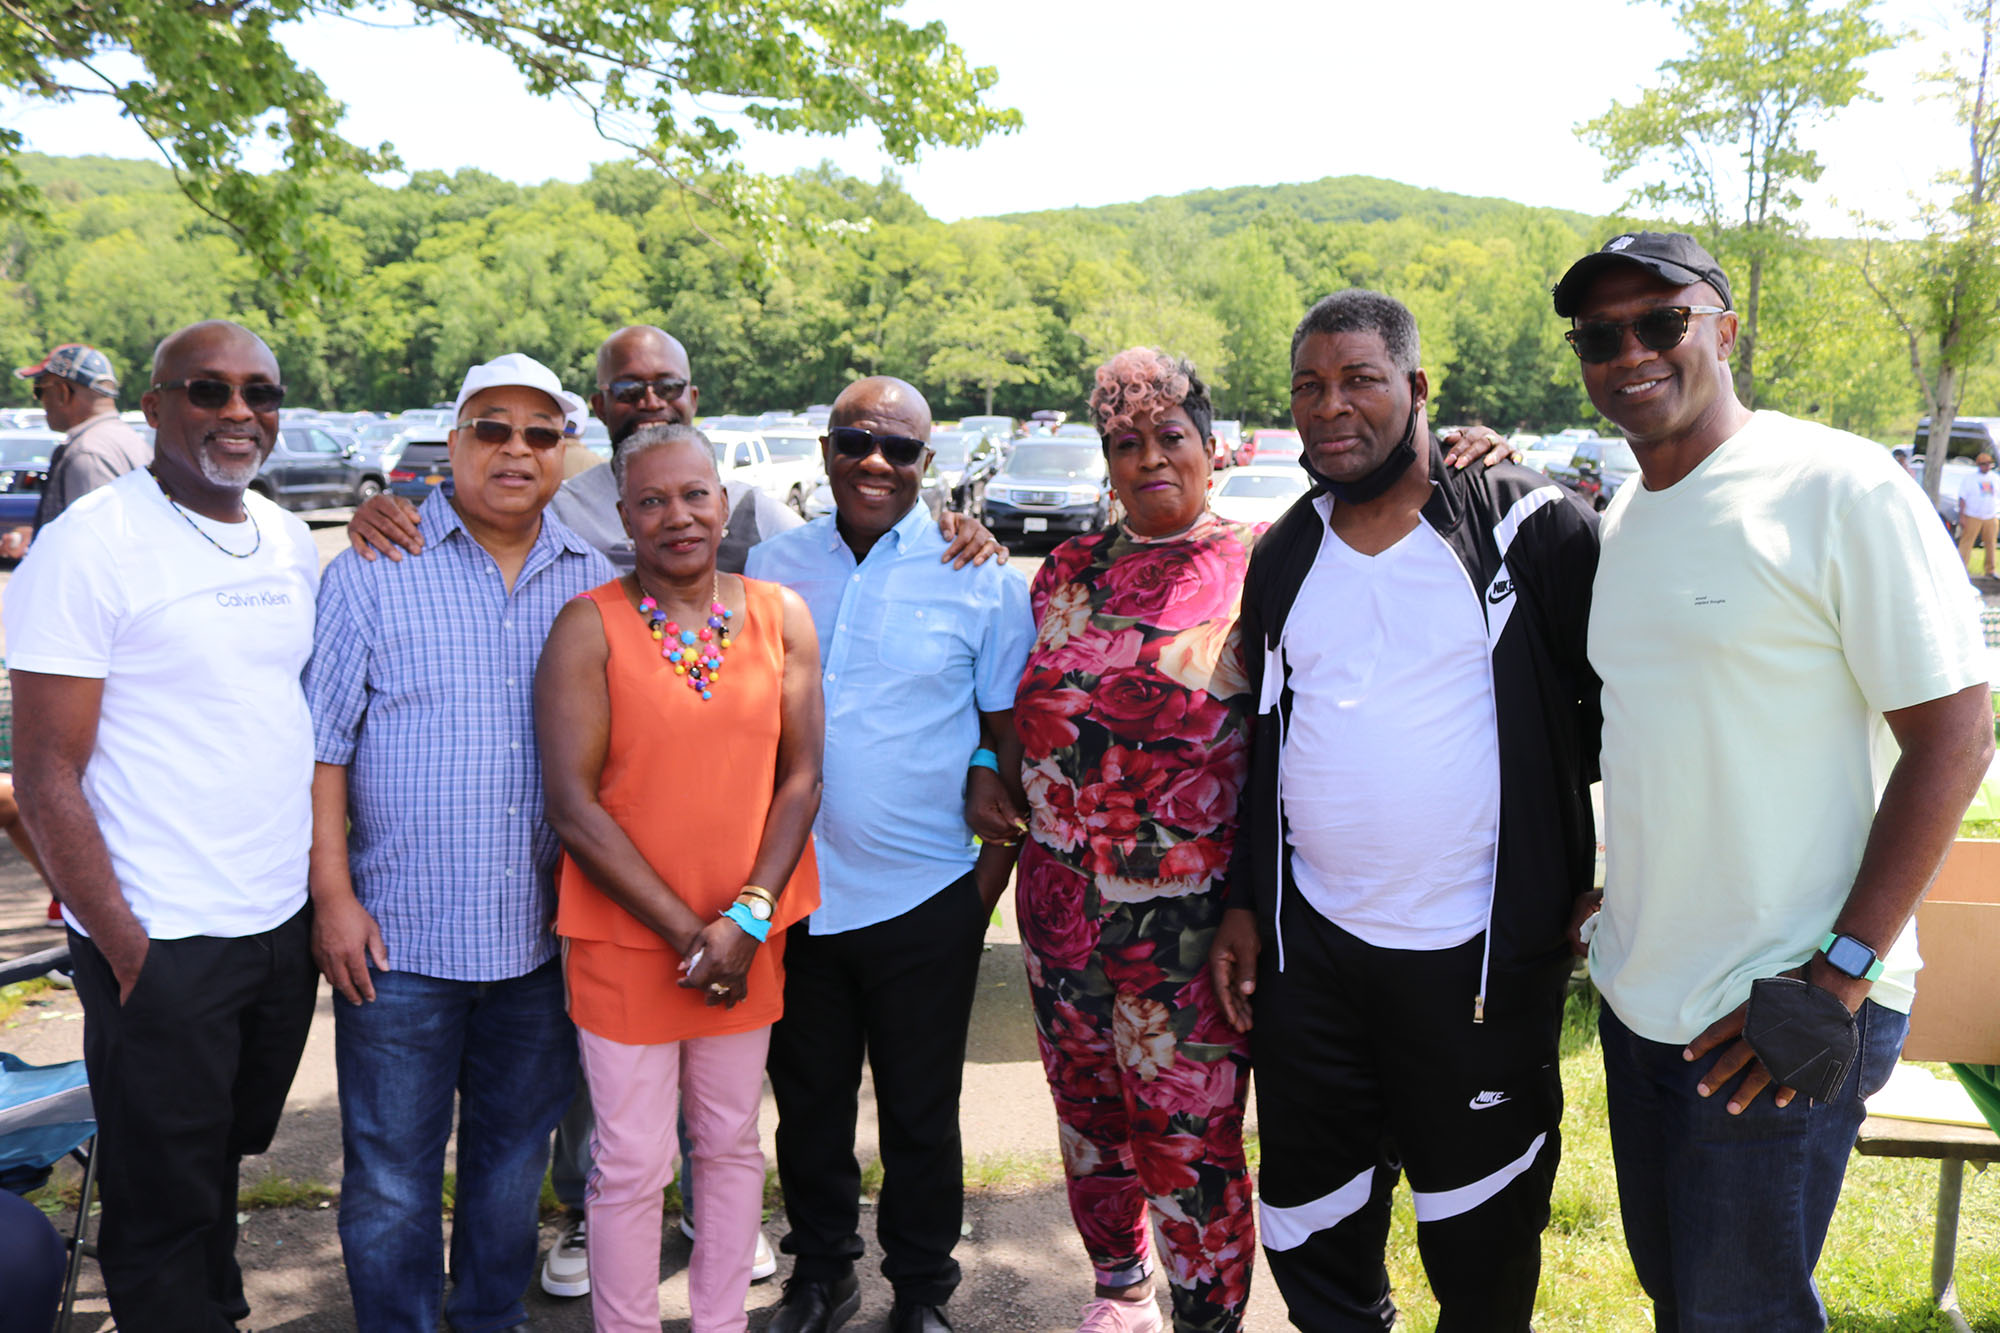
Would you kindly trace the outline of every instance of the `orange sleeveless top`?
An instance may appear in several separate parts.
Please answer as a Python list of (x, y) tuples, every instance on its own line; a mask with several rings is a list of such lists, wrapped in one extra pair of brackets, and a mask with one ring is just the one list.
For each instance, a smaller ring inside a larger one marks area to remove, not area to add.
[[(746, 603), (710, 700), (703, 702), (663, 657), (643, 618), (616, 580), (584, 594), (597, 605), (606, 637), (610, 725), (598, 800), (653, 868), (699, 918), (715, 920), (748, 881), (774, 794), (784, 662), (781, 590), (774, 584), (744, 579)], [(746, 1031), (775, 1022), (782, 1012), (782, 931), (818, 907), (819, 885), (813, 844), (809, 837), (793, 875), (779, 891), (778, 911), (748, 973), (747, 997), (732, 1008), (709, 1007), (702, 992), (678, 987), (680, 956), (663, 939), (596, 887), (566, 855), (560, 865), (556, 931), (563, 937), (572, 1018), (579, 1026), (616, 1042), (646, 1044)]]

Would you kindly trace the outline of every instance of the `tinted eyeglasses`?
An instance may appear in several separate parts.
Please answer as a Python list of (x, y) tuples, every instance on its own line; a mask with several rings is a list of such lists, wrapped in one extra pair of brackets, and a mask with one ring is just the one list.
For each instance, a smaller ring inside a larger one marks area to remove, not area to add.
[(673, 402), (689, 387), (686, 380), (669, 377), (644, 378), (627, 376), (613, 379), (603, 389), (611, 398), (623, 404), (632, 405), (643, 401), (649, 390), (663, 402)]
[(827, 432), (827, 440), (840, 455), (857, 460), (865, 459), (879, 449), (885, 461), (896, 467), (911, 467), (920, 460), (928, 446), (925, 441), (908, 437), (880, 434), (856, 427), (835, 427)]
[(529, 446), (537, 450), (547, 450), (561, 447), (565, 438), (561, 430), (553, 427), (533, 425), (518, 428), (505, 421), (493, 419), (475, 419), (459, 422), (456, 429), (470, 431), (474, 439), (484, 446), (497, 447), (505, 445), (518, 433)]
[(184, 391), (191, 406), (205, 410), (218, 410), (225, 407), (233, 395), (239, 394), (248, 410), (260, 413), (274, 411), (282, 405), (286, 392), (285, 385), (256, 380), (239, 386), (217, 379), (197, 378), (151, 385), (154, 391)]
[(1710, 305), (1656, 307), (1627, 322), (1590, 321), (1579, 324), (1565, 332), (1565, 337), (1583, 362), (1597, 364), (1613, 360), (1622, 350), (1625, 330), (1630, 329), (1643, 347), (1653, 351), (1666, 351), (1678, 346), (1686, 337), (1692, 316), (1725, 313), (1725, 308)]

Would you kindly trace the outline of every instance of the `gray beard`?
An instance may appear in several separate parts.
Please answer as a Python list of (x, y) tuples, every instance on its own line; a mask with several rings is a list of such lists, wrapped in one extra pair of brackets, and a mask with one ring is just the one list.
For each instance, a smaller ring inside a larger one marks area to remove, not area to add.
[(210, 485), (223, 489), (244, 490), (261, 469), (262, 461), (254, 459), (238, 464), (221, 462), (212, 456), (205, 447), (197, 451), (199, 468), (204, 478)]

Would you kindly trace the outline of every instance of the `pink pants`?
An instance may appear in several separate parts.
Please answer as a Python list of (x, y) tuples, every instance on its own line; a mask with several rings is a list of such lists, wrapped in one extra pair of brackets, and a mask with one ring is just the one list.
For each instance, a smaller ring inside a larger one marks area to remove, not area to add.
[(593, 1165), (585, 1191), (593, 1322), (599, 1333), (660, 1333), (658, 1294), (664, 1189), (673, 1177), (676, 1154), (675, 1104), (678, 1097), (688, 1122), (701, 1213), (688, 1275), (693, 1329), (698, 1333), (742, 1333), (747, 1327), (745, 1307), (757, 1231), (761, 1224), (765, 1173), (758, 1135), (758, 1117), (770, 1031), (768, 1026), (748, 1032), (653, 1045), (627, 1045), (579, 1030), (582, 1062), (595, 1112)]

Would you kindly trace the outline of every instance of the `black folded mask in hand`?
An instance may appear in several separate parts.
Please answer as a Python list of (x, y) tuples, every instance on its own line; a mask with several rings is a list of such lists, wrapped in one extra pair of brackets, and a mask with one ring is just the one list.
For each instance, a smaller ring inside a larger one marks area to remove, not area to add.
[(1743, 1035), (1775, 1084), (1790, 1087), (1816, 1101), (1829, 1101), (1838, 1090), (1858, 1057), (1858, 1031), (1854, 1015), (1830, 992), (1798, 979), (1780, 976), (1761, 979), (1753, 983)]

